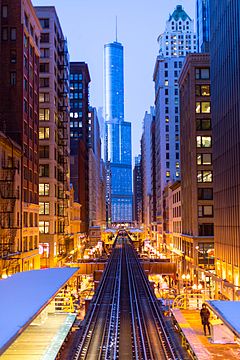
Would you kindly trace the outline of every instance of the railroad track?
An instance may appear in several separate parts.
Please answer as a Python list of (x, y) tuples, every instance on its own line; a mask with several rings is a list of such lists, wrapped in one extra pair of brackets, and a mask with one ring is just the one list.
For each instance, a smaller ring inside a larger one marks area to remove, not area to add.
[(84, 321), (84, 325), (80, 332), (73, 350), (73, 354), (71, 359), (76, 360), (80, 359), (105, 360), (115, 359), (174, 360), (179, 360), (183, 358), (179, 349), (172, 340), (168, 330), (165, 325), (164, 319), (160, 310), (158, 302), (140, 263), (136, 252), (127, 237), (118, 237), (101, 281), (96, 292)]

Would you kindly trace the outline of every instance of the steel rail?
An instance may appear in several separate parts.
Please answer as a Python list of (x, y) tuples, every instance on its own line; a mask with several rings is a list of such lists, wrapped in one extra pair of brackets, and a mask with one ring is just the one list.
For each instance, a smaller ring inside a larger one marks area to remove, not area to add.
[(140, 281), (137, 285), (136, 283), (135, 274), (134, 275), (135, 270), (132, 261), (133, 259), (135, 264), (136, 264), (136, 260), (134, 256), (133, 257), (133, 252), (132, 247), (129, 246), (131, 245), (127, 245), (128, 259), (129, 266), (131, 266), (131, 272), (130, 270), (131, 277), (131, 281), (133, 289), (134, 295), (134, 299), (135, 305), (138, 311), (137, 312), (137, 317), (140, 329), (141, 329), (140, 336), (141, 334), (141, 346), (142, 354), (143, 358), (147, 360), (150, 358), (150, 359), (154, 359), (151, 346), (145, 319), (142, 309), (141, 305), (141, 301), (139, 297), (139, 293), (141, 290), (144, 291), (144, 286)]
[(133, 257), (134, 256), (136, 260), (136, 264), (138, 268), (139, 273), (142, 279), (145, 284), (145, 289), (147, 292), (149, 299), (150, 297), (150, 301), (149, 303), (151, 304), (150, 308), (152, 312), (154, 321), (155, 321), (156, 327), (158, 330), (159, 339), (165, 352), (165, 355), (168, 360), (173, 360), (182, 359), (177, 354), (175, 350), (175, 348), (171, 341), (167, 332), (164, 328), (164, 320), (162, 316), (160, 316), (159, 310), (159, 306), (156, 305), (156, 299), (155, 295), (150, 287), (149, 282), (138, 259), (136, 252), (132, 249), (133, 253)]
[[(121, 247), (120, 255), (118, 263), (116, 281), (116, 285), (114, 291), (113, 302), (111, 311), (109, 328), (107, 341), (106, 345), (106, 349), (105, 360), (110, 359), (116, 359), (117, 357), (118, 347), (118, 333), (120, 306), (120, 298), (121, 276), (122, 260), (123, 252), (123, 248)], [(113, 343), (114, 344), (110, 345), (110, 342), (113, 338)], [(111, 357), (112, 351), (113, 353), (113, 357)], [(116, 308), (115, 306), (116, 303)]]
[(144, 338), (141, 324), (140, 319), (140, 314), (138, 306), (138, 302), (136, 300), (136, 295), (135, 288), (133, 284), (132, 275), (130, 270), (129, 257), (125, 248), (126, 263), (127, 267), (128, 279), (129, 286), (130, 302), (131, 311), (132, 327), (133, 335), (134, 347), (134, 351), (136, 359), (140, 359), (141, 348), (139, 352), (137, 341), (136, 327), (136, 325), (139, 330), (140, 334), (139, 338), (141, 345), (143, 354), (144, 354), (146, 360), (146, 350), (144, 346)]
[[(86, 326), (84, 332), (81, 337), (81, 339), (78, 345), (73, 358), (75, 360), (81, 359), (85, 359), (87, 356), (88, 351), (91, 341), (91, 339), (86, 339), (89, 338), (89, 333), (93, 334), (91, 333), (94, 331), (89, 329), (93, 326), (93, 330), (94, 329), (96, 322), (97, 319), (100, 311), (100, 306), (98, 306), (100, 299), (104, 297), (104, 290), (108, 280), (108, 276), (115, 264), (114, 259), (115, 255), (116, 256), (114, 252), (113, 252), (110, 257), (109, 261), (105, 270), (102, 278), (99, 284), (98, 290), (93, 299), (94, 303), (93, 304), (93, 308), (89, 316), (86, 320)], [(86, 350), (83, 348), (87, 346)], [(109, 304), (111, 304), (111, 301), (109, 301)]]

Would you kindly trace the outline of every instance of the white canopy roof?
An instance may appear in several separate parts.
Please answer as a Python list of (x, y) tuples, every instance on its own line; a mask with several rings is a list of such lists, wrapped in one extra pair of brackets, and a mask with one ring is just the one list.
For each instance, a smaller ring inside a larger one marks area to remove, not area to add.
[(211, 308), (222, 321), (239, 337), (240, 337), (240, 302), (238, 301), (229, 301), (217, 300), (213, 300), (211, 301), (207, 301)]
[(18, 273), (6, 279), (0, 281), (0, 355), (29, 324), (47, 305), (55, 295), (80, 268), (52, 268), (48, 269), (36, 270)]

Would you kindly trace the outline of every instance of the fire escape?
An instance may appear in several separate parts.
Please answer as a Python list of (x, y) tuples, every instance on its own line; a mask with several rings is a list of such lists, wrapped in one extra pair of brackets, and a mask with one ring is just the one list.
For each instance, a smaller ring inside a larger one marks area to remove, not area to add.
[(58, 181), (59, 185), (58, 198), (58, 213), (60, 228), (59, 233), (63, 235), (61, 240), (59, 242), (59, 253), (61, 257), (65, 257), (69, 249), (69, 237), (68, 233), (69, 223), (69, 162), (70, 155), (69, 150), (69, 57), (67, 45), (67, 40), (61, 40), (60, 49), (58, 54), (59, 56), (58, 68), (59, 72), (59, 91), (58, 120)]
[(19, 254), (15, 240), (20, 223), (19, 212), (18, 213), (18, 220), (16, 215), (17, 211), (16, 208), (17, 204), (17, 200), (19, 200), (19, 187), (16, 188), (16, 180), (15, 182), (16, 175), (19, 170), (19, 162), (12, 157), (3, 162), (0, 172), (0, 256), (1, 264), (0, 268), (1, 274), (4, 270), (8, 274), (10, 270), (13, 272), (19, 271), (19, 265), (17, 255)]

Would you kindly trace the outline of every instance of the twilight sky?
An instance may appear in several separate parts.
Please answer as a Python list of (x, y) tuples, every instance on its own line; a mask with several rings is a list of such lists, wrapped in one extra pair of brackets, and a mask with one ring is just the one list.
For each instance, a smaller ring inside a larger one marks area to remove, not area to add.
[(84, 61), (88, 63), (91, 77), (90, 90), (90, 104), (98, 108), (104, 105), (103, 82), (103, 50), (104, 44), (115, 40), (115, 18), (118, 17), (118, 41), (124, 45), (125, 76), (125, 120), (132, 122), (132, 141), (133, 157), (140, 152), (140, 141), (142, 130), (142, 122), (145, 112), (154, 102), (154, 85), (152, 79), (153, 71), (158, 49), (157, 36), (164, 31), (166, 21), (177, 5), (182, 5), (191, 18), (195, 18), (195, 0), (32, 0), (34, 5), (55, 5), (64, 33), (68, 40), (70, 56), (70, 61)]

